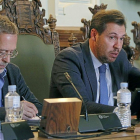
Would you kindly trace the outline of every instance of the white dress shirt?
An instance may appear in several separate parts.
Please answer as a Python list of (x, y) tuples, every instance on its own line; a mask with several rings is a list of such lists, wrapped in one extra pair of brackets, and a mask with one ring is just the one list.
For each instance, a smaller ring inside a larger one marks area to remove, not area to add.
[[(108, 96), (109, 102), (108, 100), (108, 105), (113, 106), (114, 106), (114, 102), (112, 90), (112, 84), (111, 75), (109, 67), (110, 66), (106, 63), (105, 62), (106, 68), (106, 77), (108, 92)], [(96, 103), (99, 103), (100, 92), (99, 88), (100, 89), (99, 74), (99, 70), (98, 69), (102, 64), (94, 55), (91, 50), (90, 48), (90, 52), (93, 64), (95, 69), (97, 81), (97, 97), (96, 95), (97, 99), (96, 97)]]

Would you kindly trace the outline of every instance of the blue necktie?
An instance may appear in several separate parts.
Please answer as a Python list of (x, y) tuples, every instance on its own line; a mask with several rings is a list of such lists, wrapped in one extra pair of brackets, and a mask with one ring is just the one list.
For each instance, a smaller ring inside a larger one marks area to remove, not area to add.
[(104, 64), (100, 66), (99, 69), (100, 77), (99, 75), (100, 85), (100, 98), (99, 103), (102, 104), (108, 105), (108, 92), (106, 78), (105, 73), (106, 75), (106, 65)]

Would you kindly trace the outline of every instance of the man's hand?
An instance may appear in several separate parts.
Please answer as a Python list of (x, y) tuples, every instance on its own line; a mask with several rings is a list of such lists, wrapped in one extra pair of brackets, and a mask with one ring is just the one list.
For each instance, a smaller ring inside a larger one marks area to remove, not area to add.
[(35, 105), (34, 104), (27, 101), (21, 101), (22, 106), (23, 110), (23, 114), (22, 119), (24, 120), (28, 120), (30, 118), (35, 117), (38, 112), (38, 111)]

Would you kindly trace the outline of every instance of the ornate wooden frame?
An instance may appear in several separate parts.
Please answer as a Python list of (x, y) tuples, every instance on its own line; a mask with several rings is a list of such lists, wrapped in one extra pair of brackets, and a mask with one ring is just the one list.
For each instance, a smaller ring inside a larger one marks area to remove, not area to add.
[[(47, 21), (50, 21), (44, 18), (45, 14), (45, 10), (43, 8), (41, 12), (39, 8), (40, 7), (42, 6), (40, 0), (31, 0), (33, 1), (25, 0), (0, 0), (0, 4), (2, 8), (2, 9), (0, 12), (0, 14), (8, 16), (9, 19), (16, 24), (19, 30), (19, 34), (30, 34), (35, 35), (39, 37), (47, 44), (54, 44), (55, 48), (55, 52), (56, 54), (58, 53), (60, 49), (59, 44), (59, 36), (55, 29), (55, 26), (53, 26), (56, 22), (57, 21), (56, 19), (52, 21), (52, 20), (49, 22)], [(48, 22), (50, 27), (52, 28), (43, 28), (43, 26), (48, 24)], [(52, 18), (52, 16), (50, 17)]]
[[(87, 20), (83, 18), (82, 20), (81, 18), (81, 21), (84, 25), (85, 26), (80, 28), (80, 29), (83, 33), (83, 37), (82, 35), (84, 42), (88, 37), (89, 39), (89, 35), (91, 22), (90, 19), (88, 22)], [(93, 14), (92, 18), (98, 11), (102, 10), (105, 10), (107, 7), (108, 6), (103, 4), (103, 2), (100, 6), (96, 5), (95, 4), (94, 8), (89, 7), (90, 12)]]
[[(139, 59), (140, 55), (140, 23), (138, 23), (135, 21), (132, 22), (132, 26), (134, 26), (134, 29), (131, 30), (132, 34), (133, 32), (133, 39), (136, 46), (135, 46), (134, 50), (135, 54), (135, 59), (134, 57), (135, 60)], [(140, 16), (140, 12), (137, 12), (139, 16)]]

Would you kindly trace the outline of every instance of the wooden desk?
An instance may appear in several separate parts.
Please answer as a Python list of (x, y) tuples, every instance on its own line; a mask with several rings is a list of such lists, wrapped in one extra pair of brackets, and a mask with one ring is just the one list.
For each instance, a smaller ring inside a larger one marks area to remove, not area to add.
[[(121, 132), (113, 132), (109, 135), (101, 136), (102, 137), (89, 138), (89, 140), (140, 140), (140, 133), (136, 133), (132, 132), (123, 131)], [(38, 132), (34, 132), (34, 135), (35, 137), (29, 140), (45, 140), (48, 138), (38, 137)], [(131, 119), (136, 119), (136, 116), (131, 116)], [(88, 133), (89, 135), (94, 134), (98, 134), (96, 133)], [(59, 140), (57, 139), (53, 138), (55, 139), (49, 139), (52, 140)], [(140, 128), (140, 124), (139, 124), (137, 125), (135, 126), (139, 126)]]
[[(93, 138), (88, 138), (91, 140), (102, 140), (100, 139), (105, 140), (140, 140), (140, 132), (139, 134), (135, 134), (132, 132), (128, 132), (124, 131), (122, 132), (113, 132), (111, 133), (113, 134), (104, 136)], [(35, 137), (29, 140), (45, 140), (48, 138), (38, 137), (38, 132), (34, 132), (34, 135)], [(58, 140), (56, 139), (49, 139), (52, 140)]]

